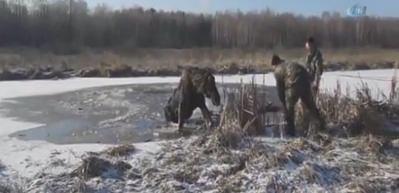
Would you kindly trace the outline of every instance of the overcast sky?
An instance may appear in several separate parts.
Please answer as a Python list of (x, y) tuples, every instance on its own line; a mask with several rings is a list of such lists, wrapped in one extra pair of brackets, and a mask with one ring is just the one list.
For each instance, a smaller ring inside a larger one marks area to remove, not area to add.
[(167, 10), (179, 10), (195, 12), (213, 13), (216, 11), (233, 10), (237, 10), (239, 9), (243, 11), (258, 10), (269, 8), (275, 11), (282, 12), (288, 12), (306, 15), (319, 15), (324, 11), (336, 11), (346, 15), (346, 10), (350, 7), (356, 4), (367, 6), (367, 14), (377, 16), (386, 16), (399, 17), (399, 0), (318, 0), (111, 0), (87, 0), (90, 7), (94, 7), (100, 3), (104, 3), (114, 8), (130, 7), (135, 6), (141, 6), (147, 8), (151, 8)]

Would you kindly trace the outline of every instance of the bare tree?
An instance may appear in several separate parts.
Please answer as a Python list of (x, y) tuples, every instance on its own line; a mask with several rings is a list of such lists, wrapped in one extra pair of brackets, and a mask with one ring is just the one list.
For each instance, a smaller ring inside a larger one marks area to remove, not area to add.
[(27, 0), (0, 0), (0, 46), (12, 46), (16, 45), (51, 48), (55, 51), (65, 49), (73, 51), (80, 47), (91, 47), (112, 48), (116, 47), (129, 48), (182, 48), (205, 47), (242, 48), (267, 48), (282, 47), (289, 48), (302, 47), (306, 37), (311, 35), (316, 37), (324, 47), (342, 47), (373, 46), (395, 48), (399, 48), (399, 39), (395, 37), (399, 34), (399, 18), (370, 17), (352, 18), (342, 16), (338, 13), (325, 12), (319, 17), (307, 17), (285, 13), (276, 13), (269, 9), (253, 12), (230, 11), (218, 12), (212, 15), (188, 13), (179, 11), (166, 11), (136, 7), (125, 9), (113, 10), (104, 5), (100, 5), (92, 10), (89, 9), (85, 0), (34, 0), (30, 7)]

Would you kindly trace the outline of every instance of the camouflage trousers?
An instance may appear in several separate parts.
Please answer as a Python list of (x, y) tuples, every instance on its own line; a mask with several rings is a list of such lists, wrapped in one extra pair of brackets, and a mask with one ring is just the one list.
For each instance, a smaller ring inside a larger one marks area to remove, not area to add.
[[(324, 120), (320, 114), (318, 107), (317, 109), (318, 88), (312, 88), (312, 97), (314, 102), (314, 106), (316, 106), (316, 109), (312, 111), (306, 107), (305, 103), (301, 100), (300, 101), (297, 105), (297, 109), (295, 117), (296, 117), (297, 128), (299, 128), (298, 133), (302, 136), (306, 136), (314, 134), (319, 130), (323, 130), (325, 126), (324, 124)], [(315, 122), (311, 122), (312, 117), (314, 120), (315, 118), (318, 123), (317, 125), (310, 123), (314, 123)], [(315, 116), (314, 117), (315, 114), (319, 114)], [(319, 129), (316, 128), (319, 127)], [(317, 112), (312, 112), (315, 111)]]
[[(300, 117), (302, 119), (298, 122), (301, 129), (299, 134), (307, 135), (311, 133), (308, 130), (310, 121), (312, 117), (318, 124), (318, 130), (324, 130), (325, 126), (324, 120), (319, 110), (316, 105), (315, 96), (316, 95), (311, 88), (303, 88), (299, 89), (287, 89), (285, 93), (286, 97), (286, 111), (285, 116), (287, 123), (287, 134), (293, 136), (294, 136), (296, 131), (295, 128), (295, 122), (296, 117)], [(295, 111), (295, 109), (298, 104), (299, 98), (300, 100), (298, 111)]]

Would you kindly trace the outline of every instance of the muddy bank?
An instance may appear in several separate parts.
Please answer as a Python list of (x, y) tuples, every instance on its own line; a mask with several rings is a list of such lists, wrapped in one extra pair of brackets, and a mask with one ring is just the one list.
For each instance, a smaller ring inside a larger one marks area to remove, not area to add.
[[(58, 144), (93, 143), (118, 144), (123, 143), (142, 142), (168, 138), (181, 137), (175, 132), (176, 126), (167, 124), (164, 119), (163, 108), (176, 85), (174, 84), (153, 84), (149, 85), (140, 85), (118, 86), (86, 89), (78, 91), (48, 96), (41, 96), (17, 98), (7, 100), (0, 104), (2, 111), (9, 117), (17, 117), (20, 121), (36, 122), (44, 125), (12, 134), (11, 136), (23, 140), (44, 140)], [(187, 126), (194, 130), (202, 125), (202, 117), (198, 109), (194, 114)], [(268, 94), (268, 98), (272, 101), (277, 101), (277, 97), (275, 91), (272, 87), (263, 87), (262, 90)], [(240, 86), (231, 84), (218, 87), (223, 99), (224, 92), (222, 91), (224, 87), (229, 90), (238, 89)], [(210, 109), (216, 114), (220, 113), (220, 108), (212, 106), (211, 102), (207, 102)]]
[[(0, 80), (34, 80), (57, 79), (62, 79), (74, 77), (140, 77), (163, 76), (178, 76), (182, 73), (180, 67), (172, 68), (140, 69), (135, 68), (125, 65), (113, 67), (91, 67), (78, 69), (74, 69), (66, 67), (60, 68), (47, 67), (31, 68), (17, 67), (19, 68), (6, 68), (0, 69)], [(221, 69), (217, 69), (209, 68), (213, 73), (222, 74), (259, 74), (269, 72), (262, 69), (258, 69), (250, 67), (240, 67), (232, 63), (229, 67)]]
[[(52, 66), (33, 68), (22, 67), (12, 68), (6, 68), (0, 69), (0, 80), (33, 80), (56, 79), (62, 79), (74, 77), (138, 77), (161, 76), (178, 76), (182, 73), (179, 65), (172, 68), (137, 68), (126, 65), (120, 65), (108, 67), (99, 66), (99, 67), (84, 67), (75, 69), (64, 65), (59, 67), (52, 67)], [(215, 74), (235, 75), (236, 74), (262, 74), (271, 72), (270, 66), (243, 66), (233, 62), (223, 67), (210, 67), (209, 69)], [(357, 63), (353, 64), (341, 63), (330, 63), (325, 65), (325, 71), (334, 71), (357, 70), (384, 69), (391, 69), (395, 67), (396, 63), (392, 61), (388, 62), (383, 62), (370, 64), (366, 63)]]

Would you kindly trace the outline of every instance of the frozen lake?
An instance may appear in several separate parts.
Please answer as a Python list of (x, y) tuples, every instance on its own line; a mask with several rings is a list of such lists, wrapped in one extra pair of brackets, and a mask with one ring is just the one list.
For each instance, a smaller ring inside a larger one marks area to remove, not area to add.
[[(170, 131), (176, 126), (169, 126), (164, 119), (163, 108), (177, 84), (133, 84), (133, 85), (101, 87), (99, 88), (92, 88), (52, 95), (36, 96), (15, 98), (10, 101), (5, 101), (0, 104), (7, 117), (17, 117), (17, 119), (26, 122), (37, 122), (42, 125), (40, 126), (17, 132), (9, 136), (24, 140), (45, 140), (52, 143), (59, 144), (92, 143), (119, 144), (169, 139), (179, 137), (178, 133)], [(186, 125), (194, 128), (200, 126), (203, 119), (198, 109)], [(268, 99), (278, 102), (274, 87), (261, 87), (269, 94)], [(208, 107), (216, 114), (220, 111), (220, 107), (214, 107), (208, 100)], [(238, 84), (226, 84), (224, 87), (230, 90), (239, 88)], [(224, 86), (218, 85), (220, 91), (223, 87)], [(223, 92), (220, 92), (222, 96), (223, 100)]]
[[(7, 173), (0, 172), (0, 176), (16, 175), (30, 177), (45, 169), (48, 162), (57, 159), (63, 159), (69, 166), (80, 162), (79, 156), (89, 151), (98, 152), (110, 146), (96, 142), (105, 143), (93, 138), (90, 132), (83, 132), (85, 127), (71, 127), (65, 131), (48, 136), (45, 134), (52, 129), (50, 125), (61, 124), (55, 120), (59, 119), (63, 112), (69, 113), (72, 118), (84, 119), (85, 113), (95, 109), (97, 112), (89, 112), (95, 117), (104, 117), (112, 120), (112, 116), (118, 115), (118, 108), (121, 116), (130, 110), (140, 111), (141, 106), (124, 106), (120, 104), (112, 106), (112, 102), (100, 99), (101, 93), (112, 96), (114, 100), (137, 100), (131, 95), (135, 88), (148, 93), (136, 96), (145, 100), (155, 93), (159, 96), (160, 103), (154, 103), (149, 105), (161, 110), (173, 86), (177, 84), (179, 77), (144, 77), (140, 78), (78, 78), (62, 80), (16, 81), (0, 81), (0, 142), (1, 162), (9, 168)], [(383, 94), (388, 96), (391, 89), (391, 81), (396, 71), (392, 70), (377, 70), (342, 72), (328, 72), (324, 74), (321, 86), (323, 92), (329, 92), (336, 87), (337, 82), (340, 82), (342, 88), (351, 95), (355, 94), (355, 89), (365, 83), (372, 89), (374, 97), (378, 98)], [(272, 74), (264, 75), (239, 75), (220, 77), (216, 77), (218, 83), (237, 84), (241, 82), (248, 83), (253, 79), (259, 84), (263, 84), (267, 86), (275, 86), (274, 78)], [(137, 157), (159, 150), (158, 141), (148, 143), (134, 143), (138, 151)], [(139, 85), (158, 85), (155, 91), (147, 90)], [(163, 124), (163, 115), (154, 114), (153, 118), (160, 121), (154, 125)], [(135, 135), (127, 138), (133, 140), (141, 135)], [(92, 98), (102, 101), (101, 103), (93, 103)], [(67, 110), (62, 110), (55, 108), (54, 104)], [(123, 126), (113, 131), (123, 131)], [(74, 131), (78, 137), (72, 140)], [(58, 169), (51, 169), (51, 173), (59, 171)], [(114, 120), (113, 124), (117, 125), (120, 121)], [(122, 91), (113, 93), (114, 88)], [(42, 114), (47, 108), (47, 116)], [(146, 128), (154, 126), (143, 124)], [(102, 103), (109, 106), (97, 106)], [(141, 141), (149, 140), (144, 137)], [(20, 114), (27, 114), (30, 116), (24, 116)], [(80, 144), (67, 144), (76, 142)], [(34, 101), (42, 101), (38, 104)], [(110, 106), (115, 110), (109, 110)], [(66, 168), (60, 168), (61, 172)], [(89, 141), (93, 143), (82, 143)], [(132, 117), (127, 116), (126, 120)], [(96, 118), (91, 118), (95, 122)], [(81, 134), (85, 134), (82, 138)]]

